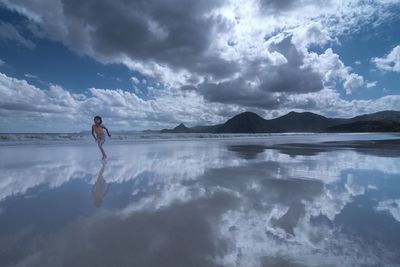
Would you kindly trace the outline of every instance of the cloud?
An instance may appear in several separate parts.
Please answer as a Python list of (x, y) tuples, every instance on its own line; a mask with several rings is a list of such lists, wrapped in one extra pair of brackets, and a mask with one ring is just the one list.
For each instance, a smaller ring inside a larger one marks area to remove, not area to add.
[[(274, 108), (279, 106), (289, 95), (322, 90), (324, 82), (322, 74), (296, 59), (307, 60), (310, 46), (323, 46), (332, 42), (337, 43), (340, 36), (355, 33), (364, 25), (380, 25), (388, 18), (395, 15), (389, 8), (397, 2), (391, 1), (366, 2), (362, 1), (324, 1), (323, 6), (319, 1), (309, 0), (298, 1), (252, 0), (184, 1), (180, 0), (162, 1), (136, 1), (127, 3), (121, 0), (113, 1), (85, 1), (84, 5), (75, 0), (37, 1), (15, 1), (1, 0), (5, 6), (29, 18), (31, 22), (30, 28), (36, 37), (59, 41), (77, 53), (88, 55), (101, 63), (121, 63), (146, 76), (173, 88), (198, 89), (207, 101), (235, 104), (252, 108)], [(348, 69), (346, 76), (342, 78), (347, 94), (363, 84), (363, 77), (351, 73)], [(292, 36), (292, 47), (288, 46), (279, 52), (275, 44), (278, 39), (288, 35)], [(299, 82), (298, 88), (294, 87), (294, 80)]]
[(354, 73), (350, 73), (345, 79), (345, 80), (343, 85), (345, 89), (347, 94), (349, 94), (355, 89), (360, 87), (364, 85), (364, 79), (363, 77), (359, 75)]
[[(3, 242), (5, 253), (12, 253), (16, 247), (30, 248), (34, 245), (34, 251), (24, 249), (19, 259), (21, 265), (36, 266), (53, 266), (56, 261), (68, 262), (74, 260), (75, 265), (99, 258), (92, 255), (103, 255), (105, 250), (114, 255), (121, 253), (117, 258), (119, 266), (134, 262), (140, 264), (150, 256), (157, 255), (152, 263), (158, 266), (158, 259), (163, 258), (162, 264), (171, 259), (169, 254), (182, 250), (181, 244), (185, 245), (185, 257), (177, 259), (184, 265), (197, 262), (198, 258), (211, 260), (205, 264), (212, 267), (215, 259), (222, 266), (260, 266), (261, 258), (280, 257), (299, 261), (309, 266), (342, 262), (358, 264), (368, 261), (372, 264), (393, 261), (390, 241), (382, 239), (385, 250), (381, 252), (374, 243), (368, 242), (370, 230), (354, 239), (352, 234), (337, 227), (336, 219), (346, 206), (356, 205), (355, 199), (358, 195), (379, 200), (385, 196), (377, 194), (368, 195), (367, 185), (375, 187), (379, 191), (383, 185), (375, 178), (385, 176), (388, 184), (394, 183), (400, 170), (397, 158), (374, 155), (371, 150), (360, 152), (349, 149), (324, 151), (314, 155), (304, 155), (304, 148), (279, 151), (275, 149), (262, 149), (254, 159), (233, 156), (231, 151), (219, 146), (186, 146), (176, 149), (162, 146), (134, 145), (139, 159), (133, 161), (126, 157), (126, 147), (118, 146), (113, 147), (114, 160), (109, 162), (103, 175), (106, 180), (118, 187), (126, 182), (133, 184), (115, 193), (120, 196), (134, 196), (134, 203), (118, 202), (119, 209), (112, 211), (89, 213), (83, 216), (72, 217), (69, 224), (56, 225), (57, 229), (49, 234), (33, 231), (28, 239), (15, 237), (18, 242)], [(42, 201), (44, 187), (62, 194), (63, 190), (55, 190), (73, 179), (79, 179), (88, 191), (95, 180), (100, 164), (90, 156), (96, 148), (72, 147), (60, 147), (62, 153), (47, 153), (52, 147), (42, 148), (36, 157), (21, 157), (29, 148), (8, 154), (3, 153), (1, 163), (7, 167), (0, 185), (0, 200), (17, 194), (36, 193), (35, 186), (40, 192), (28, 201), (33, 205)], [(398, 200), (378, 202), (377, 210), (391, 213), (398, 220)], [(123, 244), (123, 252), (114, 250), (114, 242)], [(383, 228), (377, 228), (378, 234), (391, 232)], [(175, 229), (185, 233), (185, 237), (175, 234)], [(194, 239), (199, 240), (200, 244), (187, 245)], [(82, 242), (75, 246), (77, 235)], [(371, 174), (371, 179), (365, 179), (365, 173)], [(381, 218), (380, 213), (374, 213), (375, 218)], [(105, 237), (106, 243), (96, 237)], [(344, 256), (343, 250), (352, 251)], [(245, 151), (249, 148), (245, 145), (241, 148)], [(136, 238), (121, 238), (132, 235)], [(17, 157), (21, 165), (15, 164)], [(136, 256), (132, 258), (132, 248)]]
[[(125, 215), (120, 212), (108, 212), (79, 219), (62, 228), (51, 235), (45, 235), (38, 237), (37, 244), (38, 250), (28, 257), (19, 259), (18, 265), (29, 266), (55, 266), (60, 262), (80, 266), (108, 266), (112, 265), (123, 266), (222, 266), (215, 262), (227, 249), (227, 243), (215, 234), (214, 223), (219, 214), (223, 213), (223, 209), (233, 205), (235, 199), (228, 194), (219, 192), (210, 196), (181, 203), (177, 202), (168, 207), (154, 211), (142, 210)], [(81, 241), (76, 243), (76, 238)], [(212, 209), (206, 208), (212, 205)], [(113, 255), (112, 260), (109, 255)]]
[(354, 89), (361, 87), (365, 84), (364, 78), (362, 76), (352, 72), (352, 68), (344, 64), (340, 59), (339, 55), (333, 52), (332, 48), (327, 48), (324, 53), (318, 54), (313, 52), (309, 53), (305, 61), (323, 76), (323, 81), (327, 84), (334, 84), (338, 81), (342, 83), (345, 90), (347, 94), (351, 94)]
[(40, 78), (36, 75), (28, 73), (27, 72), (24, 76), (27, 78), (36, 79)]
[(213, 15), (212, 11), (222, 5), (224, 1), (220, 0), (210, 2), (205, 0), (197, 1), (186, 1), (174, 0), (163, 2), (154, 0), (148, 1), (135, 1), (128, 4), (124, 1), (86, 1), (83, 7), (79, 1), (71, 0), (67, 1), (52, 1), (51, 5), (46, 6), (45, 2), (29, 3), (23, 1), (15, 2), (3, 1), (11, 9), (19, 11), (35, 21), (34, 17), (39, 17), (36, 26), (40, 36), (57, 39), (76, 52), (87, 54), (102, 62), (112, 62), (121, 63), (125, 57), (136, 63), (146, 63), (153, 62), (158, 65), (165, 65), (174, 70), (185, 69), (194, 74), (207, 74), (211, 72), (216, 76), (224, 76), (234, 70), (235, 64), (216, 55), (209, 48), (212, 39), (216, 37), (216, 32), (227, 27), (223, 19)]
[[(93, 113), (107, 115), (119, 128), (157, 128), (170, 127), (181, 122), (190, 125), (220, 123), (243, 110), (251, 110), (265, 117), (273, 117), (293, 109), (301, 111), (305, 109), (326, 115), (339, 115), (347, 117), (380, 109), (397, 108), (396, 96), (388, 96), (389, 104), (385, 106), (381, 105), (381, 98), (369, 101), (354, 101), (341, 99), (340, 89), (349, 94), (362, 87), (371, 88), (374, 84), (344, 64), (339, 55), (326, 46), (339, 42), (341, 36), (357, 33), (363, 25), (378, 26), (393, 15), (390, 8), (394, 1), (367, 2), (363, 1), (326, 1), (324, 6), (313, 1), (266, 1), (252, 0), (184, 1), (180, 0), (162, 1), (136, 1), (127, 3), (121, 0), (111, 1), (85, 1), (84, 5), (75, 0), (35, 1), (18, 0), (14, 1), (1, 0), (4, 6), (21, 14), (29, 19), (28, 28), (36, 38), (43, 38), (60, 42), (78, 54), (89, 56), (102, 63), (112, 63), (123, 64), (132, 70), (139, 71), (145, 78), (146, 83), (131, 79), (135, 87), (112, 90), (105, 88), (92, 88), (81, 94), (74, 94), (56, 85), (49, 86), (50, 90), (37, 88), (21, 80), (1, 76), (1, 83), (7, 83), (0, 93), (5, 97), (1, 99), (0, 120), (10, 129), (17, 129), (17, 121), (28, 123), (31, 117), (41, 122), (34, 127), (49, 130), (49, 122), (54, 125), (52, 130), (66, 131), (67, 127), (58, 122), (61, 118), (73, 122), (73, 129), (81, 130)], [(56, 99), (56, 94), (65, 93), (68, 97), (63, 101)], [(137, 96), (148, 91), (150, 100), (144, 100)], [(276, 13), (264, 12), (264, 7)], [(27, 94), (16, 93), (27, 89)]]
[(374, 82), (367, 82), (366, 87), (369, 88), (376, 87), (377, 83), (377, 81), (372, 81)]
[(378, 57), (372, 59), (371, 61), (375, 64), (377, 68), (383, 71), (385, 71), (400, 72), (400, 45), (396, 45), (390, 53), (385, 56), (380, 58)]
[(74, 94), (57, 85), (50, 85), (49, 89), (41, 89), (23, 80), (12, 78), (0, 73), (0, 121), (6, 125), (6, 131), (20, 131), (28, 126), (30, 131), (60, 131), (64, 132), (79, 131), (87, 128), (88, 120), (95, 114), (102, 114), (108, 120), (108, 124), (118, 128), (133, 129), (170, 127), (181, 122), (188, 123), (187, 125), (216, 123), (243, 110), (235, 106), (208, 103), (195, 92), (186, 92), (179, 90), (154, 89), (150, 91), (150, 100), (143, 100), (132, 92), (119, 89), (115, 90), (94, 88), (89, 88), (86, 94)]
[(315, 71), (309, 66), (304, 66), (303, 62), (304, 54), (296, 48), (292, 41), (292, 36), (290, 35), (271, 43), (269, 47), (270, 53), (275, 53), (284, 59), (280, 62), (275, 63), (268, 59), (252, 59), (245, 63), (243, 68), (236, 79), (219, 82), (210, 82), (206, 81), (198, 85), (197, 89), (209, 101), (224, 103), (234, 103), (245, 106), (252, 106), (261, 108), (272, 109), (281, 106), (286, 97), (285, 94), (294, 94), (319, 91), (323, 89), (322, 79), (322, 75)]
[[(153, 87), (149, 90), (149, 99), (145, 100), (133, 92), (120, 89), (113, 90), (109, 89), (91, 88), (81, 94), (75, 94), (57, 85), (50, 85), (48, 89), (41, 89), (23, 80), (16, 79), (0, 73), (0, 124), (4, 126), (1, 131), (10, 132), (24, 132), (28, 129), (34, 132), (71, 132), (86, 129), (94, 114), (101, 114), (112, 128), (119, 130), (135, 129), (137, 130), (149, 128), (156, 129), (175, 126), (179, 123), (183, 122), (189, 126), (221, 123), (233, 116), (246, 110), (240, 105), (233, 103), (243, 103), (243, 105), (265, 105), (267, 93), (263, 99), (261, 91), (256, 93), (261, 99), (258, 104), (255, 97), (246, 95), (246, 91), (242, 91), (243, 98), (235, 91), (226, 91), (239, 99), (233, 99), (228, 102), (226, 97), (223, 93), (225, 104), (211, 102), (196, 91)], [(277, 98), (271, 98), (269, 108), (274, 105), (279, 108), (279, 112), (271, 112), (255, 107), (251, 110), (269, 118), (281, 115), (293, 109), (314, 111), (323, 115), (347, 117), (389, 109), (400, 110), (400, 95), (389, 95), (373, 100), (347, 100), (341, 99), (340, 94), (334, 89), (325, 88), (320, 91), (287, 95), (277, 92), (272, 93)], [(219, 97), (214, 92), (213, 97)], [(232, 86), (225, 89), (232, 90)], [(247, 104), (243, 101), (252, 101)], [(221, 86), (218, 90), (224, 90)]]
[(140, 80), (139, 79), (135, 77), (131, 77), (132, 82), (134, 85), (138, 85), (140, 82)]
[(7, 40), (12, 40), (25, 47), (30, 49), (34, 49), (35, 48), (35, 44), (31, 41), (22, 36), (16, 28), (12, 24), (3, 22), (0, 25), (0, 39)]
[(312, 111), (332, 117), (340, 117), (347, 118), (358, 115), (386, 110), (400, 110), (400, 95), (387, 95), (376, 99), (364, 100), (346, 100), (341, 98), (340, 93), (333, 89), (326, 88), (319, 92), (288, 96), (288, 100), (282, 108), (283, 109), (282, 113), (295, 109), (299, 109)]

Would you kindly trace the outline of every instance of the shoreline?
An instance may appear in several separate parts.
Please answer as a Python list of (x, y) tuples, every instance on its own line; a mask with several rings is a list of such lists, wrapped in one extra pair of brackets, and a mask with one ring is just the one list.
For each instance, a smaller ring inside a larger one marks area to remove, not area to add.
[[(400, 139), (400, 133), (383, 133), (279, 133), (257, 134), (169, 134), (151, 135), (120, 135), (114, 134), (112, 138), (107, 138), (106, 145), (126, 145), (138, 143), (156, 143), (167, 141), (171, 142), (204, 141), (237, 141), (250, 142), (255, 141), (271, 143), (285, 144), (289, 145), (294, 138), (296, 144), (302, 143), (316, 143), (333, 142), (356, 141), (368, 141), (393, 140)], [(10, 146), (14, 147), (19, 146), (47, 146), (60, 145), (64, 146), (75, 145), (81, 145), (88, 146), (93, 144), (91, 136), (81, 136), (81, 138), (70, 138), (63, 134), (60, 139), (58, 134), (17, 134), (22, 136), (12, 136), (15, 134), (7, 134), (9, 139), (1, 138), (4, 134), (0, 134), (0, 143), (0, 147)], [(71, 137), (76, 137), (74, 133)], [(55, 138), (48, 138), (50, 136)], [(34, 135), (34, 138), (30, 137)], [(335, 143), (338, 145), (341, 143)]]

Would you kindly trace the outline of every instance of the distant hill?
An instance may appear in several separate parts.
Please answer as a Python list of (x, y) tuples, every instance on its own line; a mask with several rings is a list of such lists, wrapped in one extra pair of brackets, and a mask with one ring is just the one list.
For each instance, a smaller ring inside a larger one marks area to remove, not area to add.
[(391, 132), (400, 131), (399, 127), (400, 121), (400, 111), (383, 111), (371, 114), (360, 115), (349, 119), (337, 118), (328, 118), (321, 115), (309, 112), (296, 112), (292, 111), (287, 114), (277, 118), (267, 120), (255, 113), (251, 112), (243, 112), (233, 117), (222, 124), (206, 126), (197, 126), (190, 128), (181, 123), (176, 127), (172, 129), (164, 129), (159, 132), (166, 133), (268, 133), (291, 132), (375, 132), (379, 131), (386, 132)]
[[(215, 129), (213, 133), (262, 133), (267, 131), (267, 122), (269, 122), (255, 113), (251, 112), (245, 112), (237, 115), (233, 117)], [(273, 130), (275, 129), (270, 129)]]
[(400, 123), (392, 121), (358, 121), (350, 123), (337, 125), (330, 127), (326, 129), (326, 132), (400, 132)]
[(172, 129), (163, 129), (159, 132), (164, 133), (183, 133), (194, 132), (189, 128), (187, 127), (182, 123), (180, 124), (174, 128)]
[(285, 115), (274, 119), (270, 120), (270, 123), (273, 123), (275, 127), (280, 126), (284, 130), (281, 132), (320, 132), (331, 126), (346, 122), (342, 119), (328, 118), (314, 113), (308, 112), (300, 112), (302, 113), (292, 111)]
[(370, 114), (361, 115), (350, 119), (350, 122), (363, 121), (389, 121), (396, 122), (400, 123), (400, 111), (380, 111), (382, 112), (378, 112)]

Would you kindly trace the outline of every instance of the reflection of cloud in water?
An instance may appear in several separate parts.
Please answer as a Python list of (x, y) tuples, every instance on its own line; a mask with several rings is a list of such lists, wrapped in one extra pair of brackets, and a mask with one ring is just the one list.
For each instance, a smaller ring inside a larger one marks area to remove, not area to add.
[(376, 209), (377, 211), (386, 212), (392, 216), (393, 218), (399, 222), (400, 222), (400, 199), (390, 199), (388, 200), (380, 201), (377, 206)]
[(227, 251), (227, 244), (224, 240), (215, 238), (215, 219), (226, 209), (233, 205), (235, 201), (229, 194), (217, 193), (208, 197), (181, 203), (176, 203), (165, 209), (160, 209), (150, 212), (145, 210), (131, 213), (125, 216), (119, 216), (119, 212), (105, 213), (99, 213), (94, 216), (76, 221), (57, 233), (35, 240), (41, 249), (20, 263), (21, 266), (56, 266), (60, 263), (64, 266), (211, 266), (218, 266), (214, 259), (222, 256)]
[[(340, 232), (340, 228), (334, 222), (335, 216), (340, 213), (344, 206), (353, 200), (355, 196), (364, 193), (364, 189), (356, 184), (353, 175), (345, 178), (346, 182), (333, 190), (320, 183), (311, 180), (281, 179), (270, 179), (267, 174), (263, 179), (259, 179), (259, 183), (262, 188), (255, 191), (246, 186), (247, 181), (241, 177), (235, 175), (236, 171), (232, 170), (226, 179), (232, 179), (239, 184), (233, 187), (240, 191), (241, 204), (238, 209), (227, 211), (221, 218), (220, 229), (221, 235), (230, 241), (231, 251), (226, 254), (222, 262), (228, 266), (260, 266), (260, 259), (264, 260), (267, 267), (270, 258), (291, 262), (290, 266), (295, 266), (296, 263), (308, 266), (360, 266), (364, 264), (376, 265), (386, 261), (393, 251), (379, 251), (375, 244), (362, 243), (362, 238), (345, 235)], [(215, 182), (222, 178), (215, 175)], [(327, 219), (321, 218), (323, 214)]]
[[(53, 266), (54, 262), (62, 261), (71, 266), (81, 264), (101, 266), (117, 265), (188, 266), (320, 266), (349, 266), (374, 265), (390, 262), (391, 249), (381, 251), (377, 245), (364, 243), (362, 238), (344, 234), (335, 220), (345, 207), (370, 190), (379, 190), (381, 185), (363, 179), (361, 171), (371, 171), (387, 174), (400, 174), (400, 165), (397, 158), (387, 158), (368, 153), (359, 153), (354, 150), (332, 150), (293, 156), (281, 153), (277, 150), (253, 147), (249, 153), (243, 152), (238, 145), (227, 150), (216, 143), (187, 143), (181, 146), (172, 142), (168, 144), (152, 145), (110, 146), (111, 159), (104, 174), (108, 182), (119, 183), (134, 179), (139, 182), (145, 181), (145, 187), (133, 188), (131, 194), (139, 194), (138, 190), (148, 190), (154, 186), (154, 190), (143, 195), (120, 210), (102, 211), (87, 218), (82, 218), (69, 225), (57, 233), (39, 238), (34, 242), (40, 249), (24, 260), (28, 266)], [(29, 188), (41, 184), (57, 187), (70, 180), (91, 177), (88, 183), (94, 183), (99, 163), (92, 160), (89, 152), (77, 148), (63, 151), (69, 161), (56, 158), (52, 160), (45, 154), (38, 156), (23, 167), (10, 161), (1, 163), (7, 180), (0, 185), (2, 199), (12, 194), (23, 193)], [(376, 210), (390, 212), (395, 219), (398, 214), (398, 200), (379, 201)], [(397, 203), (397, 211), (392, 206)], [(109, 262), (110, 254), (114, 262)], [(75, 242), (78, 237), (82, 242)]]
[[(191, 145), (176, 147), (171, 141), (169, 145), (132, 145), (127, 147), (111, 146), (109, 150), (112, 157), (109, 161), (105, 173), (108, 182), (115, 182), (119, 183), (133, 179), (144, 173), (152, 173), (146, 176), (149, 184), (168, 180), (170, 182), (188, 179), (194, 179), (203, 173), (207, 167), (230, 166), (240, 165), (245, 160), (237, 159), (230, 159), (220, 155), (225, 152), (220, 150), (218, 146), (201, 146)], [(48, 184), (50, 188), (57, 187), (70, 180), (91, 177), (93, 184), (96, 178), (92, 176), (97, 173), (100, 165), (96, 157), (96, 151), (82, 147), (57, 147), (56, 155), (52, 147), (35, 148), (35, 156), (27, 158), (23, 155), (33, 148), (28, 148), (9, 151), (13, 154), (8, 158), (6, 150), (0, 157), (0, 166), (2, 173), (2, 178), (0, 182), (0, 200), (14, 194), (25, 193), (28, 189), (41, 184)]]
[[(143, 173), (150, 172), (154, 175), (147, 175), (150, 183), (162, 182), (166, 180), (170, 182), (191, 179), (195, 179), (202, 174), (209, 168), (215, 168), (229, 166), (240, 166), (247, 162), (247, 158), (232, 158), (230, 153), (220, 149), (219, 145), (200, 145), (196, 143), (192, 145), (183, 145), (177, 148), (173, 143), (169, 146), (163, 145), (141, 145), (122, 147), (110, 147), (110, 153), (114, 153), (114, 157), (110, 161), (105, 174), (110, 182), (121, 182), (131, 180)], [(91, 176), (98, 171), (99, 162), (93, 158), (96, 152), (86, 148), (52, 147), (36, 149), (34, 157), (24, 157), (32, 148), (28, 148), (10, 151), (12, 155), (4, 151), (1, 158), (2, 179), (0, 181), (0, 200), (14, 194), (23, 193), (28, 189), (41, 184), (47, 184), (52, 188), (57, 187), (70, 180)], [(277, 162), (274, 176), (285, 178), (289, 177), (321, 180), (325, 183), (333, 182), (340, 177), (340, 172), (346, 169), (354, 169), (377, 170), (386, 173), (400, 173), (400, 165), (396, 158), (385, 158), (364, 154), (360, 154), (352, 150), (324, 152), (314, 156), (299, 156), (293, 157), (280, 153), (276, 150), (266, 150), (251, 162), (260, 161)], [(239, 145), (235, 149), (240, 150)]]

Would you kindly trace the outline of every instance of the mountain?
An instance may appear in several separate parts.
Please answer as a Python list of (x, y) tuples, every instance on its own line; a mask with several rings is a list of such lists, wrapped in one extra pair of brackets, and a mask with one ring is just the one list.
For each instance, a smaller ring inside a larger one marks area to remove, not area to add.
[(332, 126), (327, 128), (326, 132), (400, 132), (400, 111), (383, 111), (379, 112), (357, 116), (347, 120), (345, 123)]
[(398, 111), (394, 111), (390, 110), (392, 111), (382, 111), (370, 114), (361, 115), (350, 119), (351, 122), (362, 121), (391, 121), (395, 122), (400, 123), (400, 112)]
[(400, 111), (385, 111), (357, 116), (349, 119), (337, 118), (328, 118), (321, 115), (309, 112), (296, 112), (292, 111), (287, 114), (277, 118), (267, 120), (255, 113), (251, 112), (243, 112), (233, 117), (222, 124), (206, 126), (196, 126), (188, 129), (183, 123), (172, 129), (164, 129), (160, 132), (179, 133), (265, 133), (288, 132), (375, 132), (379, 131), (386, 132), (400, 131), (399, 127), (400, 123)]
[(326, 129), (326, 132), (400, 132), (400, 123), (392, 121), (355, 121), (355, 122), (344, 124), (337, 125), (330, 127)]
[(185, 133), (192, 132), (192, 130), (184, 125), (185, 124), (181, 123), (179, 125), (172, 129), (163, 129), (159, 132), (164, 133)]
[(262, 133), (266, 131), (267, 127), (267, 121), (255, 113), (251, 112), (244, 112), (233, 117), (215, 129), (213, 133)]
[(218, 125), (202, 126), (204, 125), (195, 126), (191, 128), (190, 128), (193, 132), (202, 133), (211, 133), (215, 131), (215, 129), (216, 129), (222, 125), (223, 124), (216, 124)]
[(321, 115), (309, 112), (300, 112), (302, 113), (292, 111), (285, 115), (271, 120), (270, 119), (270, 123), (277, 127), (279, 126), (283, 128), (282, 132), (320, 132), (331, 126), (336, 125), (340, 123), (344, 123), (346, 120), (342, 119), (327, 118)]

